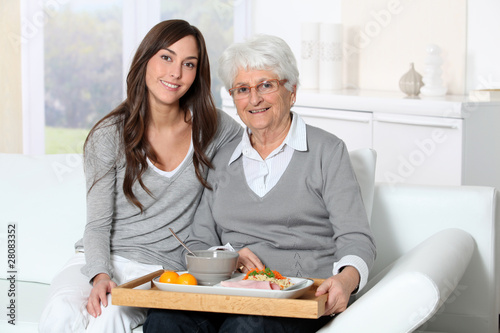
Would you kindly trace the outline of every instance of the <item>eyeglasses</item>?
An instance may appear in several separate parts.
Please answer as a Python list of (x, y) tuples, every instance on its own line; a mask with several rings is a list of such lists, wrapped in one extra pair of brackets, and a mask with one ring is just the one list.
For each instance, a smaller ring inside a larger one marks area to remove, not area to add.
[(229, 90), (229, 94), (236, 100), (247, 98), (250, 96), (251, 90), (253, 87), (257, 93), (261, 95), (276, 92), (280, 85), (288, 81), (286, 79), (282, 80), (276, 79), (269, 80), (263, 81), (254, 86), (240, 86), (230, 89)]

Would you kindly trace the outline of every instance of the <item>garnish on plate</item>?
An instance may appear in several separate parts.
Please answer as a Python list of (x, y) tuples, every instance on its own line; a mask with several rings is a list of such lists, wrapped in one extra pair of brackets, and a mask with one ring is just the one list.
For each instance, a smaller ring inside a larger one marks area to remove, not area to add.
[(249, 271), (243, 279), (244, 280), (267, 281), (278, 284), (281, 290), (288, 287), (292, 285), (291, 281), (287, 278), (282, 276), (278, 271), (272, 270), (268, 267), (261, 270), (255, 268)]

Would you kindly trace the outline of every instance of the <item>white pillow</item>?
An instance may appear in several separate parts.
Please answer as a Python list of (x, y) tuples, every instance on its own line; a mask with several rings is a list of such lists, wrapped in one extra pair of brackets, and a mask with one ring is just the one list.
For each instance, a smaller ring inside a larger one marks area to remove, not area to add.
[(17, 271), (17, 280), (50, 283), (51, 279), (62, 267), (74, 252), (74, 243), (83, 236), (83, 232), (86, 220), (86, 202), (85, 183), (82, 164), (82, 156), (77, 154), (33, 156), (14, 154), (0, 154), (0, 202), (2, 206), (0, 217), (0, 240), (3, 257), (0, 261), (0, 271), (4, 273), (12, 270), (7, 265), (6, 244), (8, 237), (9, 225), (15, 225), (15, 239), (16, 247), (14, 271)]

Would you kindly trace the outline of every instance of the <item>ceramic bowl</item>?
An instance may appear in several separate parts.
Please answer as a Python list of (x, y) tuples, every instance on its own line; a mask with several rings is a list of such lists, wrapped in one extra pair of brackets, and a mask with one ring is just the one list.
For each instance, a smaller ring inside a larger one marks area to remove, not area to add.
[(186, 254), (186, 260), (188, 272), (194, 276), (197, 280), (199, 285), (214, 285), (223, 280), (229, 279), (234, 272), (235, 272), (239, 255), (238, 252), (201, 250), (202, 251), (193, 251), (196, 256), (190, 254)]

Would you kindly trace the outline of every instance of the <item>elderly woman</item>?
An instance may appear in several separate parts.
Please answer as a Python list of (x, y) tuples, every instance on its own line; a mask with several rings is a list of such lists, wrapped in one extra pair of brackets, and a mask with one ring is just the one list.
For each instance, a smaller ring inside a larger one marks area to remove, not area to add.
[[(247, 42), (230, 46), (221, 57), (220, 74), (233, 99), (240, 117), (248, 127), (242, 137), (220, 149), (213, 161), (215, 169), (209, 172), (208, 181), (212, 185), (212, 190), (205, 190), (187, 241), (190, 248), (202, 249), (218, 244), (229, 244), (240, 253), (239, 264), (243, 272), (256, 268), (268, 267), (290, 277), (309, 277), (326, 279), (316, 290), (316, 295), (328, 294), (325, 316), (345, 311), (352, 294), (360, 290), (365, 284), (375, 256), (375, 247), (360, 192), (344, 142), (335, 136), (320, 129), (306, 125), (299, 115), (291, 110), (296, 98), (298, 82), (298, 72), (294, 56), (287, 44), (278, 37), (262, 35)], [(330, 317), (323, 317), (317, 320), (270, 317), (202, 314), (151, 310), (146, 325), (146, 332), (160, 331), (181, 332), (187, 327), (200, 327), (199, 332), (237, 332), (239, 327), (246, 327), (245, 332), (314, 332), (327, 322)]]

